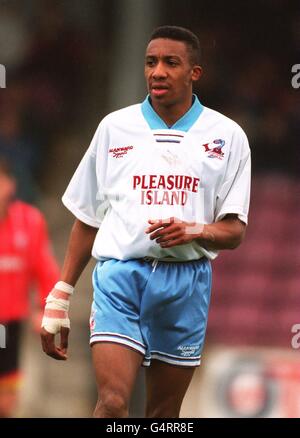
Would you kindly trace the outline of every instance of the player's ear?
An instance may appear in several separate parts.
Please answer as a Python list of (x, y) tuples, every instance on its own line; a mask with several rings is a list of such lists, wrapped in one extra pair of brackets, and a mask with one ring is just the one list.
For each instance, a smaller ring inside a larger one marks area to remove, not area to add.
[(191, 80), (195, 82), (199, 80), (202, 75), (203, 70), (201, 66), (195, 65), (194, 67), (193, 65), (192, 71), (192, 75)]

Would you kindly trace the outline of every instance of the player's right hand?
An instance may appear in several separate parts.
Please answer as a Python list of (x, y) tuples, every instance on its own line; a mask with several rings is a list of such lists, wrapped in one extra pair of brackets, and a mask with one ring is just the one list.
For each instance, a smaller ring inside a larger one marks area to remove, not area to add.
[[(46, 354), (57, 360), (66, 360), (67, 358), (68, 339), (70, 328), (70, 321), (68, 316), (69, 304), (69, 299), (73, 292), (73, 287), (63, 282), (58, 282), (48, 296), (46, 302), (41, 328), (41, 339), (43, 350)], [(58, 347), (55, 343), (55, 335), (60, 333), (60, 344)]]
[(46, 331), (44, 328), (41, 328), (41, 332), (40, 332), (43, 351), (49, 356), (57, 360), (67, 360), (68, 356), (67, 355), (68, 341), (69, 329), (65, 327), (61, 327), (60, 334), (60, 346), (55, 346), (55, 335)]

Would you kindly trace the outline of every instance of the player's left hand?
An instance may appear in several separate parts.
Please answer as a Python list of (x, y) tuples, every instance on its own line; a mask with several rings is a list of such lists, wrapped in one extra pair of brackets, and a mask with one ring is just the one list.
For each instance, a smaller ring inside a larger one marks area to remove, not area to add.
[(156, 239), (156, 242), (163, 248), (173, 247), (174, 246), (187, 244), (191, 242), (195, 239), (200, 237), (203, 230), (203, 225), (192, 222), (186, 222), (174, 217), (169, 218), (156, 220), (154, 219), (147, 220), (150, 226), (145, 230), (146, 234), (150, 234), (150, 239), (152, 240)]

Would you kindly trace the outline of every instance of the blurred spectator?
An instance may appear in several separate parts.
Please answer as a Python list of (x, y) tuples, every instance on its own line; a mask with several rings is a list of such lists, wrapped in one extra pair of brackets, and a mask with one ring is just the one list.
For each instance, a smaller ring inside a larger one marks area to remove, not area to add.
[(22, 67), (22, 73), (27, 79), (27, 84), (30, 88), (32, 109), (35, 115), (44, 128), (61, 126), (65, 129), (65, 121), (72, 121), (78, 111), (85, 88), (84, 84), (86, 71), (89, 65), (93, 45), (84, 32), (67, 23), (61, 2), (43, 0), (36, 12), (36, 25), (33, 32), (32, 43), (27, 58)]
[[(223, 2), (211, 3), (207, 1), (201, 2), (201, 7), (191, 0), (196, 12), (192, 17), (197, 17), (198, 22), (195, 21), (194, 30), (200, 36), (203, 48), (204, 75), (198, 86), (198, 95), (205, 105), (207, 100), (211, 106), (231, 117), (243, 126), (248, 134), (252, 152), (253, 173), (274, 170), (299, 176), (300, 156), (298, 144), (300, 125), (299, 99), (300, 91), (291, 87), (291, 66), (299, 62), (299, 23), (300, 19), (297, 2), (289, 2), (289, 9), (282, 0), (277, 0), (271, 7), (269, 2), (260, 3), (259, 16), (253, 5), (242, 3), (236, 5), (234, 14), (228, 14), (228, 5)], [(180, 1), (174, 0), (172, 7), (174, 16), (180, 17)], [(196, 10), (203, 12), (199, 17)]]
[(17, 194), (20, 199), (31, 203), (36, 201), (38, 191), (35, 176), (41, 161), (40, 152), (34, 140), (24, 133), (24, 127), (22, 121), (21, 109), (19, 104), (21, 99), (18, 98), (14, 99), (14, 94), (18, 95), (18, 89), (11, 86), (10, 90), (5, 90), (6, 98), (0, 107), (0, 154), (10, 162), (17, 180), (18, 185)]
[(88, 83), (95, 52), (93, 40), (89, 38), (87, 32), (66, 21), (65, 5), (58, 1), (43, 0), (37, 3), (31, 3), (25, 15), (24, 7), (14, 2), (1, 6), (0, 13), (0, 61), (6, 68), (6, 89), (0, 92), (0, 153), (11, 161), (18, 181), (18, 196), (28, 202), (37, 202), (39, 193), (38, 186), (43, 185), (44, 174), (51, 155), (52, 146), (61, 135), (65, 137), (76, 125), (75, 121), (86, 114), (81, 100), (87, 97), (85, 83)]
[(0, 323), (6, 327), (6, 348), (0, 350), (0, 417), (9, 417), (13, 415), (18, 399), (18, 387), (20, 383), (19, 358), (20, 340), (23, 322), (28, 316), (30, 300), (30, 290), (32, 286), (37, 287), (39, 300), (33, 306), (33, 320), (35, 329), (39, 331), (41, 310), (44, 306), (44, 301), (49, 291), (57, 280), (59, 275), (58, 266), (51, 252), (46, 224), (41, 212), (28, 204), (14, 199), (16, 184), (7, 164), (4, 160), (0, 158)]
[(9, 71), (18, 68), (26, 58), (30, 43), (30, 33), (23, 17), (19, 11), (7, 2), (1, 2), (0, 19), (0, 59), (2, 64), (4, 64)]

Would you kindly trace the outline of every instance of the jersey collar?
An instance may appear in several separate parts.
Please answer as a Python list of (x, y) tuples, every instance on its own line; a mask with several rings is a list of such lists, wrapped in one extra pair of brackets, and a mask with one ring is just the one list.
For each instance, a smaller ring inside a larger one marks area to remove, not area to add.
[(175, 129), (181, 131), (187, 132), (193, 125), (201, 114), (203, 110), (203, 106), (200, 102), (197, 96), (193, 93), (193, 103), (191, 107), (176, 123), (169, 127), (167, 125), (155, 111), (152, 106), (150, 102), (150, 98), (149, 94), (141, 105), (142, 113), (149, 126), (151, 130), (162, 129)]

